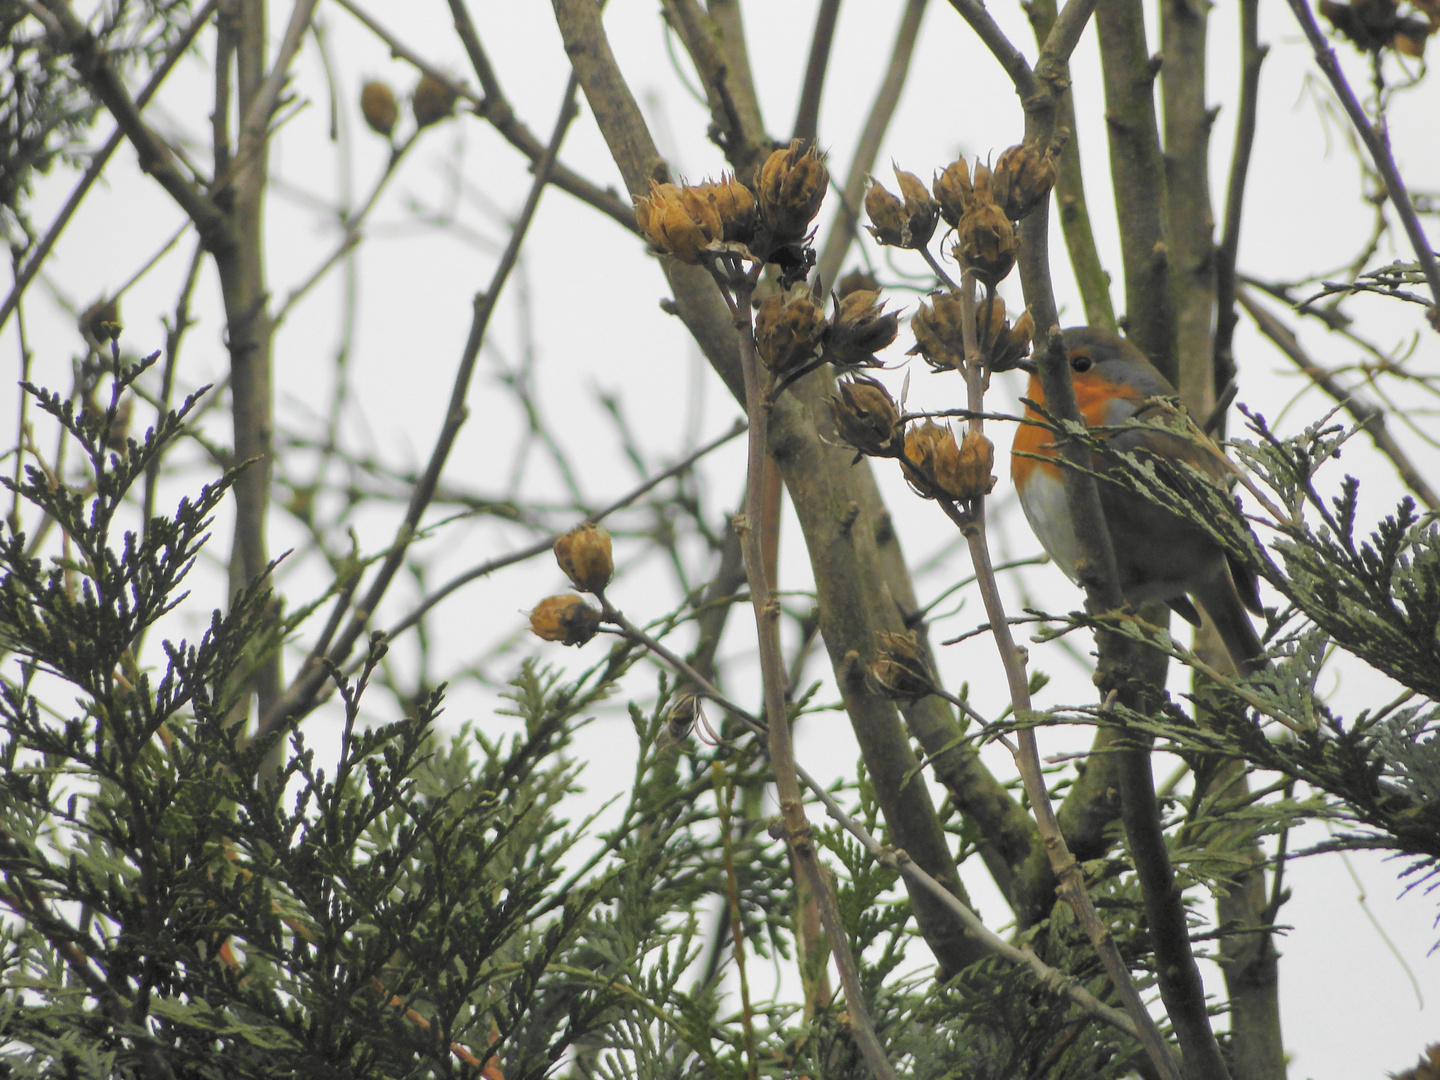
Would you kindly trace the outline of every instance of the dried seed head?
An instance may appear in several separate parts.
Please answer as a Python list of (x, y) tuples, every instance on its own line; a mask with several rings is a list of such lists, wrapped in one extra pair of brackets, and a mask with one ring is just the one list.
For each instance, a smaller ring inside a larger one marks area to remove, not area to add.
[(971, 499), (989, 493), (996, 480), (990, 472), (994, 462), (994, 446), (981, 432), (967, 431), (962, 444), (958, 443), (950, 427), (927, 421), (923, 424), (912, 425), (905, 438), (902, 466), (906, 476), (917, 493), (927, 498)]
[(940, 214), (951, 228), (956, 227), (973, 200), (973, 190), (967, 163), (962, 158), (953, 163), (933, 180), (932, 189), (938, 204)]
[(837, 295), (842, 299), (855, 291), (879, 291), (881, 286), (878, 280), (873, 274), (857, 268), (839, 279), (835, 288)]
[(788, 148), (774, 151), (756, 172), (756, 197), (760, 217), (770, 231), (776, 245), (795, 243), (804, 239), (811, 221), (818, 212), (828, 184), (828, 173), (821, 157), (813, 144), (802, 150), (803, 142), (796, 139)]
[(933, 233), (939, 214), (939, 207), (918, 177), (895, 167), (894, 172), (901, 191), (901, 197), (894, 196), (872, 177), (871, 186), (865, 197), (865, 207), (873, 224), (868, 228), (878, 243), (910, 249), (918, 249), (928, 242)]
[(958, 458), (958, 449), (953, 432), (947, 427), (926, 419), (923, 423), (912, 424), (906, 432), (904, 440), (904, 454), (901, 460), (902, 470), (916, 492), (926, 498), (935, 498), (942, 490), (936, 471), (938, 460), (948, 456)]
[(593, 522), (588, 522), (557, 538), (553, 548), (559, 566), (575, 586), (582, 591), (599, 595), (612, 579), (614, 570), (611, 541), (609, 533)]
[(814, 359), (828, 329), (823, 310), (811, 297), (808, 289), (801, 286), (788, 291), (775, 290), (761, 303), (755, 322), (756, 345), (761, 359), (769, 369), (778, 375), (785, 375)]
[(913, 632), (878, 631), (876, 635), (877, 649), (876, 658), (867, 666), (871, 679), (882, 694), (897, 700), (915, 701), (934, 692), (934, 684), (925, 659), (920, 649), (917, 637)]
[(861, 290), (849, 294), (836, 302), (830, 330), (825, 343), (825, 359), (842, 366), (875, 366), (878, 362), (873, 354), (891, 345), (898, 333), (899, 314), (885, 311), (878, 291)]
[(907, 225), (907, 216), (902, 200), (884, 188), (878, 181), (871, 177), (870, 186), (864, 198), (864, 207), (872, 224), (867, 227), (877, 242), (882, 245), (903, 246)]
[(1049, 152), (1042, 152), (1032, 143), (1007, 148), (996, 161), (993, 183), (995, 199), (1010, 220), (1017, 221), (1027, 216), (1035, 210), (1049, 193), (1056, 181), (1056, 168), (1053, 157)]
[(543, 599), (530, 614), (530, 624), (532, 632), (545, 641), (556, 641), (566, 645), (583, 645), (593, 638), (599, 629), (601, 613), (587, 604), (580, 596), (573, 594), (564, 594)]
[(839, 396), (828, 399), (839, 437), (860, 454), (885, 457), (900, 457), (904, 450), (904, 438), (899, 409), (885, 387), (877, 380), (867, 376), (858, 375), (836, 382)]
[(1008, 326), (1006, 319), (1006, 307), (1003, 299), (996, 294), (987, 301), (982, 299), (976, 304), (976, 329), (977, 337), (983, 351), (986, 344), (994, 339), (998, 333)]
[(122, 331), (122, 325), (120, 319), (118, 298), (108, 298), (102, 297), (85, 310), (78, 321), (79, 330), (88, 343), (98, 348), (111, 341), (118, 339)]
[(724, 240), (748, 244), (757, 219), (757, 204), (753, 193), (732, 175), (722, 174), (719, 182), (700, 185), (700, 189), (713, 197), (713, 204), (723, 228)]
[(428, 74), (424, 74), (412, 94), (412, 110), (418, 127), (423, 128), (451, 116), (458, 98), (456, 91), (448, 84)]
[(1012, 369), (1029, 354), (1034, 333), (1034, 321), (1028, 307), (1016, 321), (1013, 327), (1007, 324), (1003, 327), (990, 351), (989, 368), (993, 371), (1003, 371)]
[(947, 494), (958, 500), (973, 499), (987, 494), (993, 489), (996, 479), (991, 473), (994, 463), (994, 445), (981, 431), (967, 430), (954, 455), (948, 449), (956, 445), (953, 439), (944, 447), (935, 464), (936, 479)]
[(933, 293), (926, 302), (922, 302), (911, 319), (911, 329), (917, 344), (909, 353), (922, 355), (936, 369), (958, 367), (964, 353), (962, 326), (962, 303), (958, 292)]
[(398, 107), (394, 93), (386, 83), (376, 80), (370, 80), (363, 85), (360, 100), (361, 113), (369, 127), (378, 134), (390, 138), (398, 118)]
[(1019, 245), (1012, 226), (1004, 211), (989, 199), (977, 201), (961, 220), (958, 230), (959, 238), (954, 249), (954, 256), (984, 284), (993, 286), (1009, 274), (1014, 265)]
[(702, 188), (682, 187), (670, 183), (662, 184), (651, 181), (650, 195), (635, 198), (637, 221), (642, 233), (657, 252), (675, 257), (682, 262), (693, 265), (700, 262), (702, 250), (723, 237), (724, 229), (713, 193)]

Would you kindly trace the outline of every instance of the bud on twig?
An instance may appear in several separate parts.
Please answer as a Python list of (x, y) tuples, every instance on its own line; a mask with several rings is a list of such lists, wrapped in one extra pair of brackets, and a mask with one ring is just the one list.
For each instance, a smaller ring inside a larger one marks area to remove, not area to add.
[(378, 134), (390, 138), (398, 118), (398, 106), (393, 92), (387, 84), (376, 79), (363, 84), (360, 100), (361, 113), (369, 127)]
[(412, 110), (419, 128), (429, 126), (452, 115), (454, 107), (458, 99), (458, 95), (450, 85), (426, 73), (421, 78), (412, 95)]
[(888, 457), (900, 457), (904, 451), (904, 435), (899, 411), (892, 397), (878, 380), (864, 375), (856, 375), (847, 380), (843, 379), (836, 383), (839, 396), (828, 399), (839, 437), (861, 455)]
[(828, 183), (828, 173), (821, 157), (813, 144), (802, 151), (803, 141), (795, 140), (787, 149), (775, 150), (758, 169), (756, 177), (756, 196), (760, 218), (769, 229), (776, 244), (783, 245), (802, 241), (823, 200)]
[(556, 539), (553, 548), (559, 566), (575, 586), (582, 591), (599, 595), (611, 580), (614, 572), (611, 538), (608, 532), (593, 522), (587, 522)]
[(890, 345), (898, 335), (899, 314), (885, 312), (883, 303), (879, 301), (879, 291), (854, 291), (836, 301), (830, 330), (825, 342), (825, 359), (840, 366), (876, 366), (878, 362), (874, 354)]
[(811, 298), (808, 288), (800, 286), (788, 291), (775, 291), (762, 302), (755, 318), (756, 343), (760, 358), (773, 373), (783, 375), (808, 363), (815, 357), (828, 328), (822, 308)]
[(600, 628), (601, 613), (587, 604), (579, 595), (565, 594), (545, 598), (530, 614), (531, 631), (543, 640), (560, 642), (564, 645), (583, 645), (593, 638)]
[(928, 666), (920, 650), (917, 637), (913, 632), (876, 631), (877, 649), (876, 659), (867, 666), (873, 683), (885, 696), (904, 701), (914, 701), (933, 693), (935, 688)]

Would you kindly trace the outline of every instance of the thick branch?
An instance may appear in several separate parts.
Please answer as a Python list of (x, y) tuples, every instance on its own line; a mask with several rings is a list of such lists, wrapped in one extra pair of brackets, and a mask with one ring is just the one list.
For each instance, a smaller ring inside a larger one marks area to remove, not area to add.
[(1163, 0), (1160, 7), (1162, 51), (1161, 84), (1164, 109), (1164, 160), (1166, 168), (1166, 228), (1170, 249), (1170, 281), (1176, 321), (1176, 387), (1193, 414), (1208, 417), (1214, 406), (1212, 315), (1215, 301), (1215, 248), (1209, 180), (1209, 138), (1214, 115), (1206, 106), (1205, 93), (1207, 27), (1205, 8), (1188, 0)]
[(1215, 393), (1219, 395), (1236, 371), (1233, 349), (1233, 336), (1238, 317), (1236, 310), (1236, 269), (1244, 195), (1257, 124), (1259, 79), (1268, 46), (1261, 46), (1258, 39), (1258, 0), (1240, 0), (1241, 59), (1242, 70), (1234, 146), (1227, 188), (1223, 228), (1216, 257), (1216, 317), (1214, 373)]
[(216, 253), (233, 243), (227, 218), (205, 192), (183, 175), (169, 147), (147, 127), (139, 115), (139, 108), (124, 87), (108, 56), (99, 46), (93, 34), (80, 23), (65, 0), (43, 0), (45, 9), (53, 16), (62, 36), (56, 44), (58, 51), (71, 55), (78, 73), (107, 109), (135, 148), (140, 168), (154, 177), (191, 219), (208, 250)]
[(1102, 57), (1111, 166), (1125, 275), (1125, 322), (1128, 335), (1168, 379), (1176, 381), (1174, 316), (1169, 282), (1170, 256), (1167, 233), (1165, 166), (1157, 127), (1153, 88), (1157, 65), (1147, 57), (1144, 14), (1140, 0), (1101, 0), (1096, 9), (1096, 24)]
[[(815, 577), (822, 630), (850, 720), (872, 774), (881, 806), (894, 840), (939, 879), (959, 890), (958, 873), (924, 785), (910, 782), (918, 764), (893, 704), (866, 684), (863, 661), (874, 652), (876, 631), (903, 629), (889, 578), (903, 576), (903, 564), (878, 562), (877, 537), (883, 529), (889, 542), (894, 540), (872, 474), (865, 465), (849, 468), (850, 455), (820, 437), (814, 417), (829, 415), (824, 400), (826, 381), (817, 374), (800, 381), (773, 406), (768, 444), (781, 469), (803, 530)], [(668, 178), (668, 168), (658, 154), (638, 108), (610, 52), (596, 5), (588, 0), (556, 0), (557, 17), (567, 49), (603, 135), (632, 193), (644, 192), (651, 178)], [(743, 400), (736, 336), (729, 315), (707, 273), (669, 261), (664, 266), (682, 319), (733, 393)], [(912, 894), (920, 926), (945, 971), (957, 971), (980, 954), (924, 894)]]
[(808, 142), (816, 138), (818, 127), (818, 114), (827, 69), (832, 50), (834, 32), (841, 0), (821, 0), (812, 35), (811, 45), (794, 128), (794, 138)]

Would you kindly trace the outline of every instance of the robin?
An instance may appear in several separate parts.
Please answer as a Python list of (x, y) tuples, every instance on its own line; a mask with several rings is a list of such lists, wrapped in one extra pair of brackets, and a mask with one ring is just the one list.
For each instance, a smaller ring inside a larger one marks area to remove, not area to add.
[[(1200, 617), (1190, 597), (1208, 614), (1238, 671), (1248, 674), (1265, 668), (1264, 649), (1244, 609), (1261, 614), (1256, 574), (1231, 556), (1203, 529), (1104, 477), (1120, 466), (1097, 458), (1098, 488), (1117, 562), (1122, 593), (1131, 604), (1160, 599), (1189, 622), (1200, 626)], [(1147, 399), (1175, 396), (1176, 391), (1137, 347), (1115, 334), (1084, 326), (1063, 331), (1079, 411), (1090, 427), (1119, 425), (1132, 418), (1145, 422), (1157, 409)], [(1078, 544), (1069, 516), (1055, 436), (1035, 409), (1027, 406), (1025, 423), (1019, 424), (1012, 450), (1012, 477), (1030, 526), (1054, 561), (1073, 580), (1077, 580)], [(1174, 432), (1135, 427), (1109, 435), (1109, 444), (1119, 451), (1183, 460), (1224, 487), (1228, 471), (1211, 448)], [(1038, 375), (1032, 372), (1026, 397), (1043, 407), (1043, 392)]]

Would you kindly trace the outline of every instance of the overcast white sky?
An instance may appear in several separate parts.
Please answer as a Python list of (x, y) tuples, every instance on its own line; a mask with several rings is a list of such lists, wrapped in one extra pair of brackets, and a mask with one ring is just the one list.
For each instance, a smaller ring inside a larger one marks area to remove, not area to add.
[[(637, 240), (556, 189), (545, 194), (520, 276), (510, 283), (447, 480), (486, 495), (502, 488), (519, 428), (495, 375), (533, 349), (540, 408), (576, 446), (577, 481), (596, 504), (635, 483), (596, 392), (618, 395), (653, 464), (726, 429), (739, 410), (674, 321), (658, 311), (665, 283)], [(353, 445), (396, 462), (422, 463), (428, 454), (469, 322), (471, 296), (485, 285), (505, 231), (484, 203), (513, 214), (528, 182), (524, 162), (481, 122), (467, 118), (438, 127), (414, 153), (376, 211), (356, 265), (359, 306), (350, 364), (365, 423), (346, 432)], [(1426, 957), (1437, 932), (1433, 896), (1397, 898), (1399, 864), (1324, 856), (1287, 867), (1295, 898), (1283, 911), (1281, 990), (1293, 1078), (1343, 1080), (1402, 1069), (1439, 1033), (1440, 959)], [(1271, 281), (1338, 270), (1362, 246), (1372, 224), (1342, 126), (1322, 120), (1311, 57), (1285, 7), (1264, 5), (1261, 38), (1270, 44), (1240, 262), (1243, 272)], [(320, 5), (347, 130), (339, 144), (329, 140), (330, 102), (317, 51), (309, 42), (297, 65), (296, 93), (309, 104), (286, 127), (271, 161), (278, 185), (269, 208), (271, 288), (278, 303), (327, 256), (339, 233), (316, 208), (347, 188), (363, 201), (387, 151), (355, 114), (360, 80), (382, 76), (403, 91), (415, 76), (337, 5)], [(962, 152), (986, 157), (1019, 140), (1022, 116), (1014, 93), (951, 8), (936, 1), (928, 13), (912, 74), (876, 170), (888, 181), (888, 161), (926, 177)], [(47, 287), (79, 307), (126, 281), (181, 221), (179, 210), (121, 153), (47, 266)], [(676, 80), (654, 0), (611, 0), (606, 21), (616, 53), (672, 167), (690, 179), (719, 173), (724, 159), (703, 137), (708, 117)], [(517, 112), (544, 140), (559, 104), (567, 68), (548, 4), (472, 3), (480, 33)], [(891, 43), (899, 4), (852, 0), (843, 7), (819, 133), (836, 173), (843, 174)], [(337, 275), (294, 312), (277, 340), (277, 408), (289, 423), (317, 429), (331, 387), (343, 291)], [(443, 609), (447, 631), (436, 643), (442, 664), (461, 664), (485, 643), (514, 632), (524, 610), (563, 582), (547, 561), (476, 583)], [(791, 127), (815, 2), (770, 0), (749, 6), (752, 56), (770, 132)], [(1112, 210), (1103, 197), (1104, 135), (1093, 33), (1088, 30), (1073, 64), (1081, 143), (1092, 181), (1092, 210), (1105, 264), (1120, 276)], [(932, 561), (956, 539), (942, 515), (879, 470), (911, 560), (935, 563), (919, 577), (924, 598), (970, 572), (960, 552)], [(1396, 99), (1390, 135), (1412, 190), (1440, 192), (1434, 80)], [(159, 346), (193, 241), (188, 237), (124, 299), (125, 342), (138, 352)], [(1234, 117), (1236, 7), (1229, 1), (1212, 9), (1215, 202), (1220, 213)], [(463, 75), (469, 69), (443, 3), (376, 3), (368, 10), (437, 65)], [(1275, 419), (1303, 387), (1286, 363), (1242, 323), (1240, 398)], [(75, 331), (50, 291), (35, 289), (25, 312), (39, 382), (67, 386)], [(982, 637), (945, 652), (943, 675), (992, 716), (1002, 709), (1003, 689), (990, 642)], [(181, 381), (188, 388), (224, 376), (214, 276), (207, 268)], [(600, 717), (586, 742), (597, 803), (613, 777), (628, 779), (636, 747), (619, 711)], [(150, 116), (165, 130), (206, 136), (208, 72), (193, 60)], [(806, 720), (798, 744), (802, 762), (817, 775), (848, 773), (858, 755), (839, 713)], [(518, 544), (516, 533), (475, 523), (449, 533), (440, 566), (457, 571)], [(662, 566), (636, 567), (614, 600), (638, 621), (667, 611), (675, 594)], [(1090, 701), (1087, 674), (1055, 646), (1032, 646), (1031, 664), (1056, 676), (1037, 704)], [(599, 183), (622, 185), (588, 114), (582, 111), (561, 157)], [(1340, 466), (1365, 478), (1365, 514), (1383, 515), (1401, 493), (1387, 464), (1358, 444)], [(1360, 301), (1363, 333), (1386, 350), (1405, 343), (1421, 325), (1401, 304)], [(735, 444), (713, 457), (704, 499), (715, 521), (739, 495), (743, 449)], [(1338, 664), (1327, 687), (1346, 714), (1387, 696), (1380, 679)], [(960, 387), (913, 366), (884, 376), (896, 391), (909, 371), (911, 406), (960, 405)], [(998, 548), (1016, 555), (1039, 550), (1014, 511), (1001, 469)], [(446, 721), (492, 723), (490, 691), (462, 682), (452, 691)], [(1080, 598), (1056, 571), (1027, 570), (1023, 584), (1050, 609), (1078, 606)], [(807, 588), (808, 565), (793, 522), (786, 528), (781, 587)], [(1322, 362), (1338, 368), (1361, 360), (1359, 349), (1310, 328), (1303, 338)], [(731, 687), (744, 687), (749, 664), (745, 619), (734, 621), (729, 642)], [(982, 620), (974, 597), (934, 626), (948, 638)], [(1031, 41), (1019, 4), (1000, 1), (991, 11), (1017, 42)], [(998, 920), (1001, 903), (975, 866), (965, 876), (983, 914)], [(63, 171), (42, 183), (37, 221), (64, 198), (74, 178)], [(1440, 375), (1440, 338), (1421, 334), (1411, 368)], [(1329, 406), (1313, 391), (1291, 406), (1283, 421), (1293, 431)], [(387, 543), (395, 522), (376, 514), (362, 522), (361, 540), (371, 551)], [(524, 474), (527, 492), (559, 493), (555, 473), (538, 460)], [(1399, 433), (1434, 478), (1440, 454), (1406, 430)], [(1014, 409), (1021, 384), (997, 378), (991, 408)], [(415, 209), (453, 211), (456, 221), (438, 229), (415, 224)], [(1359, 86), (1366, 81), (1363, 59), (1342, 46), (1340, 57)], [(1079, 305), (1057, 261), (1057, 285), (1074, 322)], [(1046, 733), (1044, 753), (1080, 749), (1077, 740)], [(18, 350), (13, 322), (0, 339), (8, 371)], [(274, 547), (304, 543), (276, 517)], [(1362, 906), (1361, 895), (1400, 955), (1388, 952)], [(1374, 263), (1412, 256), (1384, 240)], [(895, 261), (882, 277), (921, 272), (917, 261)], [(14, 382), (0, 392), (0, 415), (13, 416)], [(303, 602), (306, 576), (286, 579), (292, 602)], [(1012, 774), (1005, 751), (986, 753), (997, 772)], [(898, 368), (908, 335), (887, 356)], [(579, 658), (592, 663), (604, 646), (597, 642)], [(398, 594), (385, 614), (405, 611)], [(1018, 284), (1003, 291), (1018, 308)]]

